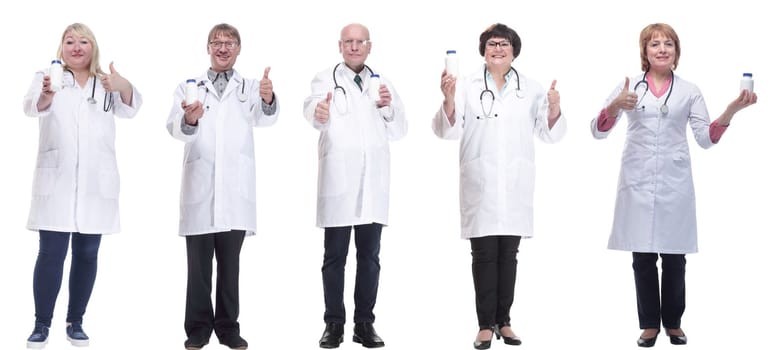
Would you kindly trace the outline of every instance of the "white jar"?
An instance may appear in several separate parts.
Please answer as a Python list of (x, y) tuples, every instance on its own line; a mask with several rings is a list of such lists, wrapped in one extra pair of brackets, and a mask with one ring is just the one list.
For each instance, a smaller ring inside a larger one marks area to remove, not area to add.
[(379, 101), (380, 99), (380, 95), (379, 91), (381, 82), (380, 77), (380, 75), (376, 74), (372, 74), (369, 80), (369, 97), (374, 101)]
[(63, 78), (64, 72), (61, 60), (52, 60), (51, 65), (49, 70), (50, 84), (51, 90), (55, 92), (62, 90), (63, 86)]
[(456, 50), (448, 50), (446, 55), (445, 62), (445, 67), (447, 74), (453, 75), (454, 77), (458, 77), (459, 71), (458, 59), (456, 54)]
[(740, 83), (740, 92), (743, 90), (748, 90), (749, 92), (753, 92), (753, 82), (752, 73), (743, 73), (743, 75), (742, 79)]
[(198, 97), (198, 90), (197, 85), (195, 79), (188, 79), (186, 83), (185, 94), (185, 105), (189, 106), (197, 101)]

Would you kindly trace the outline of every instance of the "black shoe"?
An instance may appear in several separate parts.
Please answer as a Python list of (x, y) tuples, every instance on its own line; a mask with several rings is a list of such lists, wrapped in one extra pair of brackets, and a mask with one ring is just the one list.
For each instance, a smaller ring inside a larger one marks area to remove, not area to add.
[(49, 327), (48, 327), (41, 323), (36, 322), (34, 329), (31, 334), (27, 340), (27, 349), (43, 349), (48, 342), (49, 331)]
[[(490, 349), (490, 348), (492, 344), (492, 334), (489, 339), (484, 341), (479, 340), (475, 340), (473, 343), (474, 348), (478, 350), (481, 350)], [(495, 332), (495, 327), (485, 328), (480, 327), (480, 331), (487, 329), (491, 330), (492, 331), (497, 335)]]
[(238, 332), (233, 332), (223, 336), (220, 340), (220, 344), (224, 345), (228, 347), (232, 350), (244, 350), (248, 348), (248, 344), (246, 340), (242, 338)]
[(501, 323), (499, 324), (494, 326), (494, 332), (498, 341), (499, 340), (503, 337), (504, 339), (504, 343), (508, 345), (513, 345), (517, 346), (522, 344), (522, 342), (520, 338), (515, 336), (511, 337), (507, 337), (502, 335), (500, 329), (504, 327), (508, 327), (512, 326), (508, 323)]
[(655, 335), (651, 338), (644, 338), (640, 337), (637, 341), (637, 345), (640, 347), (653, 347), (655, 344), (657, 338), (660, 333), (660, 329), (658, 329)]
[(385, 345), (383, 341), (377, 334), (374, 328), (372, 323), (364, 322), (354, 324), (354, 330), (353, 341), (357, 343), (361, 343), (364, 347), (369, 348), (373, 348), (384, 347)]
[(344, 325), (330, 322), (332, 323), (327, 323), (325, 329), (319, 342), (319, 346), (322, 348), (338, 348), (343, 341)]
[(670, 339), (670, 343), (674, 345), (683, 345), (687, 344), (687, 337), (684, 333), (681, 335), (673, 335), (669, 333), (669, 329), (666, 329), (666, 333), (669, 337)]
[(202, 348), (209, 343), (210, 333), (208, 337), (202, 334), (196, 333), (192, 333), (184, 343), (186, 350), (198, 350)]

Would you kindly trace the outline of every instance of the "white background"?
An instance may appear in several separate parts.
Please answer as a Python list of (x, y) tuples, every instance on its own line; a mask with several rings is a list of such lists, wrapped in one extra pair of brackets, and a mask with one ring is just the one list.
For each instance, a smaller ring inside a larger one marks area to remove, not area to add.
[[(82, 21), (96, 33), (106, 71), (110, 62), (141, 91), (145, 102), (135, 120), (117, 120), (117, 151), (122, 183), (121, 202), (122, 234), (103, 237), (97, 281), (84, 323), (94, 349), (182, 349), (186, 267), (184, 239), (177, 236), (178, 200), (183, 145), (164, 130), (174, 88), (183, 80), (200, 75), (209, 65), (206, 44), (209, 28), (223, 21), (238, 27), (244, 46), (235, 68), (243, 75), (259, 78), (267, 65), (281, 104), (281, 114), (276, 126), (256, 130), (259, 235), (246, 240), (242, 254), (240, 323), (252, 349), (281, 348), (315, 349), (322, 330), (323, 297), (321, 284), (322, 232), (315, 227), (317, 133), (302, 117), (302, 104), (314, 73), (337, 64), (339, 30), (349, 22), (362, 22), (370, 28), (374, 48), (366, 63), (394, 83), (405, 104), (410, 127), (407, 137), (392, 145), (391, 223), (384, 231), (376, 327), (391, 349), (469, 349), (477, 331), (468, 241), (459, 239), (458, 178), (458, 143), (436, 139), (429, 123), (442, 100), (439, 81), (446, 49), (458, 49), (462, 74), (479, 69), (478, 36), (490, 23), (503, 22), (518, 31), (524, 44), (514, 67), (547, 86), (555, 78), (570, 129), (562, 142), (552, 145), (537, 143), (536, 238), (521, 242), (513, 323), (525, 349), (634, 348), (638, 331), (630, 253), (606, 250), (626, 123), (621, 122), (608, 140), (595, 141), (588, 126), (615, 85), (640, 72), (638, 38), (641, 28), (656, 21), (672, 24), (681, 39), (681, 60), (676, 74), (699, 85), (714, 120), (737, 95), (742, 72), (753, 72), (760, 103), (739, 113), (718, 146), (706, 151), (691, 143), (698, 209), (700, 254), (688, 255), (687, 307), (682, 326), (691, 339), (687, 349), (764, 348), (775, 346), (780, 290), (777, 283), (778, 207), (777, 133), (778, 58), (775, 40), (780, 28), (766, 1), (556, 1), (426, 2), (403, 0), (391, 2), (359, 1), (217, 1), (125, 2), (16, 2), (0, 25), (5, 36), (1, 101), (6, 108), (0, 133), (2, 156), (0, 262), (3, 278), (0, 301), (0, 349), (23, 348), (34, 322), (32, 275), (38, 244), (37, 234), (25, 229), (38, 135), (37, 121), (23, 116), (21, 102), (35, 71), (46, 68), (55, 54), (64, 27)], [(55, 313), (49, 349), (71, 348), (64, 337), (69, 260)], [(350, 253), (345, 294), (351, 320), (354, 251)], [(343, 348), (354, 348), (349, 321)], [(207, 349), (222, 349), (215, 336)], [(670, 348), (665, 337), (656, 346)]]

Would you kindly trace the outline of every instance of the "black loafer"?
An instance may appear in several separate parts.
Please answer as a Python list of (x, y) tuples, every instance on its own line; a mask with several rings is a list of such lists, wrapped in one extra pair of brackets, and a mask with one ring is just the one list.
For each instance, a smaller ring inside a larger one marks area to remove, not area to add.
[(684, 333), (681, 335), (673, 335), (669, 333), (669, 329), (666, 329), (666, 334), (668, 335), (670, 339), (670, 343), (674, 345), (683, 345), (687, 344), (687, 337)]
[(383, 341), (377, 334), (374, 328), (372, 323), (362, 322), (364, 323), (355, 323), (354, 330), (353, 341), (362, 345), (367, 348), (373, 348), (384, 347), (385, 345)]
[(344, 324), (331, 323), (327, 323), (325, 329), (319, 342), (319, 347), (329, 349), (334, 348), (338, 348), (343, 341), (344, 328)]
[(220, 344), (224, 345), (233, 350), (244, 350), (248, 348), (248, 342), (241, 337), (239, 333), (231, 333), (224, 336), (220, 339)]
[(652, 347), (655, 345), (657, 338), (660, 333), (660, 328), (655, 335), (651, 338), (644, 338), (640, 337), (637, 341), (637, 346), (640, 347)]
[(202, 348), (209, 343), (209, 337), (204, 336), (206, 335), (192, 333), (189, 337), (184, 343), (185, 350), (198, 350)]

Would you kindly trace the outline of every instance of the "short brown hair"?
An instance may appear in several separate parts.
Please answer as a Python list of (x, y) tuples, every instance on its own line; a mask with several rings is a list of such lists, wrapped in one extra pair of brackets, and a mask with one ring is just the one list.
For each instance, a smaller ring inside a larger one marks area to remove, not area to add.
[(509, 40), (512, 46), (513, 51), (513, 55), (515, 58), (519, 55), (521, 47), (521, 41), (519, 35), (512, 29), (505, 25), (500, 23), (496, 23), (488, 27), (480, 36), (479, 52), (484, 58), (487, 40), (494, 38), (503, 38)]
[(210, 31), (208, 36), (207, 45), (214, 39), (219, 35), (227, 36), (236, 39), (238, 45), (241, 46), (241, 40), (240, 35), (237, 29), (233, 26), (225, 23), (221, 23), (214, 26)]

